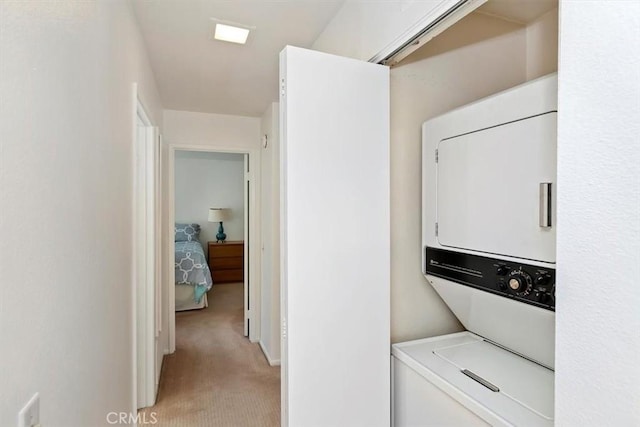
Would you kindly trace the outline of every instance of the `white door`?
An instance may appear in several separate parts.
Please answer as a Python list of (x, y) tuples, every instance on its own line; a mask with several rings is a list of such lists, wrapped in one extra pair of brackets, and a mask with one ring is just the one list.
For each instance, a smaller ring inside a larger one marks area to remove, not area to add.
[(556, 112), (545, 114), (446, 139), (438, 144), (437, 206), (438, 224), (438, 238), (440, 245), (547, 262), (555, 262), (555, 221), (554, 184), (556, 180)]
[(282, 358), (283, 426), (388, 426), (390, 421), (390, 236), (389, 161), (389, 70), (383, 66), (287, 46), (281, 54), (281, 127), (282, 131), (281, 174)]

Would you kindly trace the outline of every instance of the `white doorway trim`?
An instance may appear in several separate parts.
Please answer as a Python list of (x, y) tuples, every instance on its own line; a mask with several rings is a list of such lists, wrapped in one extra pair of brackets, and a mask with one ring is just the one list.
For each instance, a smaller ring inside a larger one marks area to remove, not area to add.
[(159, 132), (150, 119), (137, 91), (137, 85), (134, 85), (134, 105), (133, 128), (134, 135), (133, 158), (133, 211), (134, 215), (133, 236), (133, 317), (135, 324), (133, 340), (134, 366), (134, 396), (137, 408), (152, 406), (156, 398), (162, 355), (158, 348), (158, 340), (160, 329), (159, 315), (160, 307), (161, 278), (159, 222), (159, 164), (160, 157)]
[(253, 236), (253, 233), (250, 234), (251, 226), (250, 222), (251, 212), (249, 198), (251, 194), (250, 189), (253, 185), (250, 173), (250, 163), (248, 154), (243, 154), (243, 197), (244, 213), (243, 224), (245, 232), (244, 240), (244, 247), (243, 251), (244, 255), (243, 266), (244, 270), (243, 275), (244, 320), (244, 336), (249, 337), (250, 333), (251, 312), (250, 309), (250, 280), (247, 279), (251, 270), (248, 261), (250, 256), (249, 247), (250, 240)]
[(248, 274), (244, 274), (245, 288), (249, 288), (245, 295), (245, 306), (248, 310), (249, 332), (249, 340), (254, 343), (260, 340), (260, 290), (261, 286), (260, 281), (261, 234), (260, 225), (260, 148), (241, 148), (225, 146), (170, 144), (168, 148), (168, 180), (167, 199), (169, 216), (165, 239), (169, 248), (169, 261), (165, 267), (165, 288), (168, 300), (169, 328), (168, 332), (169, 348), (169, 354), (176, 351), (175, 326), (175, 253), (174, 242), (175, 206), (175, 157), (176, 151), (192, 151), (240, 154), (248, 155), (249, 171), (245, 171), (245, 177), (251, 182), (246, 209), (249, 213), (249, 226), (245, 233), (245, 273), (248, 269)]

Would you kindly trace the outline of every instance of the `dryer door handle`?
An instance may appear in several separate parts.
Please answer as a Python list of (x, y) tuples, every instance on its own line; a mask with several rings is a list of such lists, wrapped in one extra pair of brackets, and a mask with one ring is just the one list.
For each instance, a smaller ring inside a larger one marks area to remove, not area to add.
[(540, 183), (539, 192), (539, 226), (542, 228), (550, 228), (552, 225), (552, 183), (549, 182), (545, 183)]

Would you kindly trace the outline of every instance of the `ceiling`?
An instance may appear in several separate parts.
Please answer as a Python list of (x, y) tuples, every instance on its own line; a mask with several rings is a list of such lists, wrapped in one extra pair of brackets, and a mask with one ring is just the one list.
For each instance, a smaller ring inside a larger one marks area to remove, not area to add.
[(475, 11), (497, 17), (521, 24), (527, 24), (535, 20), (547, 12), (558, 7), (558, 0), (490, 0)]
[[(144, 38), (164, 108), (189, 111), (259, 117), (263, 114), (269, 103), (278, 100), (278, 54), (286, 44), (309, 48), (345, 1), (343, 0), (133, 0), (134, 9)], [(558, 6), (558, 0), (489, 0), (476, 11), (522, 24), (529, 23)], [(246, 45), (241, 45), (213, 40), (214, 22), (212, 18), (253, 27)]]
[[(146, 45), (164, 108), (170, 109), (260, 117), (270, 103), (278, 100), (278, 54), (286, 44), (309, 48), (341, 6), (345, 0), (134, 0), (133, 5)], [(237, 23), (256, 28), (250, 33), (246, 46), (213, 40), (214, 21), (210, 18)]]

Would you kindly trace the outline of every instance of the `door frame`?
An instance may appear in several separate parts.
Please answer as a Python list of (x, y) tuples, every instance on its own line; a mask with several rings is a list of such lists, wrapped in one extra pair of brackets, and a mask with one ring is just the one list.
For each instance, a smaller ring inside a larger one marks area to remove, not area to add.
[(168, 144), (168, 159), (167, 165), (168, 183), (166, 192), (168, 207), (168, 222), (165, 232), (165, 240), (168, 246), (169, 256), (169, 261), (165, 267), (165, 284), (168, 302), (169, 325), (168, 329), (169, 353), (174, 353), (176, 349), (175, 330), (175, 244), (173, 236), (175, 231), (175, 157), (176, 151), (187, 151), (212, 152), (248, 155), (249, 171), (245, 171), (245, 179), (253, 183), (250, 187), (249, 202), (245, 208), (249, 213), (249, 228), (245, 232), (245, 270), (249, 273), (244, 275), (245, 288), (249, 285), (249, 292), (244, 293), (245, 311), (248, 306), (248, 318), (250, 327), (248, 339), (253, 343), (259, 342), (260, 338), (261, 288), (260, 277), (261, 249), (260, 172), (260, 148), (241, 148), (229, 146), (174, 144)]
[[(134, 84), (133, 91), (133, 229), (133, 284), (132, 288), (133, 300), (133, 319), (135, 327), (133, 333), (133, 381), (135, 408), (151, 407), (155, 403), (159, 381), (159, 370), (162, 360), (162, 353), (159, 349), (158, 339), (161, 330), (160, 313), (161, 278), (160, 247), (161, 237), (158, 232), (161, 219), (159, 206), (160, 178), (160, 131), (152, 122), (138, 91), (137, 84)], [(139, 123), (144, 129), (142, 134), (139, 128)], [(156, 360), (160, 352), (160, 361)]]

